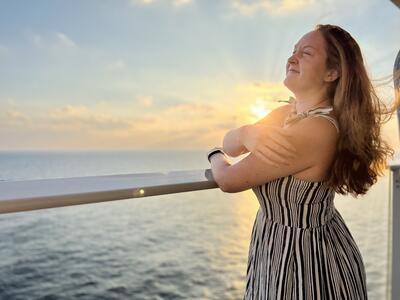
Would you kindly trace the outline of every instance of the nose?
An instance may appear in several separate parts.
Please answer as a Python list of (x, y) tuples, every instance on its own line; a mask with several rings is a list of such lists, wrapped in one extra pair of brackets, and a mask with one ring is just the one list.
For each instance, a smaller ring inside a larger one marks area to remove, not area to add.
[(287, 63), (287, 69), (289, 69), (290, 65), (296, 65), (298, 61), (295, 53), (294, 53), (288, 58)]
[(296, 53), (293, 53), (288, 59), (288, 63), (297, 63), (298, 60), (296, 56)]

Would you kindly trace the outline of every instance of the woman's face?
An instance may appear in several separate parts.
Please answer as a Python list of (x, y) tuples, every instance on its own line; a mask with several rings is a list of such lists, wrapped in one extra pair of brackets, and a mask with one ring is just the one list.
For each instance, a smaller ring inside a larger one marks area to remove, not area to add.
[(321, 93), (326, 87), (329, 79), (326, 67), (326, 60), (325, 41), (322, 34), (319, 31), (315, 30), (304, 35), (294, 47), (293, 54), (288, 60), (286, 67), (286, 78), (284, 79), (284, 83), (294, 94), (308, 96), (313, 94), (311, 93)]

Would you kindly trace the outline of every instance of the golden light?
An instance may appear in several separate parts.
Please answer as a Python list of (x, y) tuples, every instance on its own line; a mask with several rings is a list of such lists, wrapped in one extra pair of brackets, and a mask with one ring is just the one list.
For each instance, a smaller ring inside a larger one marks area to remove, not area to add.
[(261, 98), (257, 98), (255, 103), (251, 105), (250, 110), (253, 116), (259, 119), (260, 119), (266, 116), (271, 110), (266, 108), (266, 104), (264, 100)]

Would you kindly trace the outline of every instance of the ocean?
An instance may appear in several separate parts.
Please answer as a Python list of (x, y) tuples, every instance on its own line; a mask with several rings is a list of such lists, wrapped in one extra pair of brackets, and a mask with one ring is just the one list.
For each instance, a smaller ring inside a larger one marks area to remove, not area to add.
[[(0, 299), (136, 299), (140, 300), (157, 299), (242, 299), (244, 292), (248, 250), (253, 222), (259, 206), (256, 195), (250, 190), (239, 193), (225, 193), (218, 189), (206, 190), (41, 210), (0, 215)], [(0, 180), (17, 180), (53, 178), (201, 169), (210, 168), (204, 151), (88, 151), (84, 152), (0, 152)], [(388, 247), (389, 235), (389, 170), (362, 198), (335, 195), (335, 205), (344, 218), (362, 253), (366, 268), (369, 299), (385, 299), (388, 292), (388, 267), (390, 263)]]

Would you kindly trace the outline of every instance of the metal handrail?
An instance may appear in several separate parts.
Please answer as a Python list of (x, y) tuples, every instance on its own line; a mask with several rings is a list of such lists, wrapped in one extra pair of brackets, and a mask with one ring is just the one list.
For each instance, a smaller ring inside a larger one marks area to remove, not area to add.
[(193, 191), (207, 189), (217, 188), (218, 186), (214, 180), (212, 174), (211, 169), (195, 170), (174, 171), (166, 173), (151, 173), (93, 176), (65, 178), (2, 181), (0, 184), (0, 213), (8, 213), (74, 205), (143, 197)]

